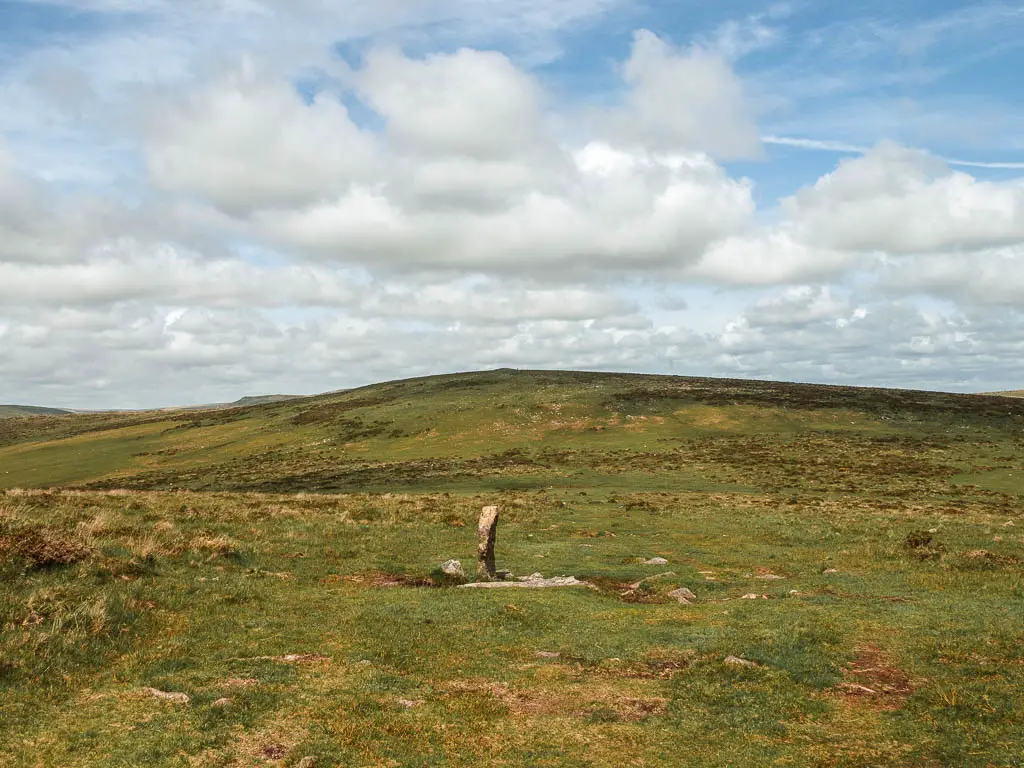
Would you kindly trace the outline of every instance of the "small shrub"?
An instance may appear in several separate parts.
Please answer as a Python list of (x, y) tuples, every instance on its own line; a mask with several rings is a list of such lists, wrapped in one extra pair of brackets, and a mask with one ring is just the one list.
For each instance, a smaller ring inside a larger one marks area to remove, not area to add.
[(945, 551), (945, 546), (939, 542), (935, 541), (932, 533), (928, 531), (919, 530), (908, 533), (904, 541), (905, 547), (910, 550), (918, 557), (922, 559), (935, 560), (939, 559)]
[(13, 521), (0, 520), (0, 560), (24, 560), (30, 569), (44, 569), (70, 565), (89, 558), (93, 551), (89, 545), (74, 534), (56, 532), (40, 526), (26, 526)]

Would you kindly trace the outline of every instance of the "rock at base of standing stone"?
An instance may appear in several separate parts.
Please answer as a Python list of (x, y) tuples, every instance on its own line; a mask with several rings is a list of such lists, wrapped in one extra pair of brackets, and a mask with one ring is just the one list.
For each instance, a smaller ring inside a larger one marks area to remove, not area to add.
[(496, 578), (495, 555), (496, 532), (499, 513), (499, 508), (495, 506), (486, 506), (482, 510), (478, 525), (478, 561), (477, 572), (479, 576), (491, 579)]
[(725, 658), (724, 663), (730, 666), (750, 668), (755, 668), (760, 666), (756, 662), (730, 655)]
[(460, 561), (456, 559), (452, 559), (441, 564), (440, 568), (443, 573), (449, 576), (459, 578), (465, 578), (466, 576), (464, 569)]
[(674, 598), (681, 604), (691, 604), (697, 600), (696, 596), (692, 591), (684, 587), (669, 592), (667, 596)]

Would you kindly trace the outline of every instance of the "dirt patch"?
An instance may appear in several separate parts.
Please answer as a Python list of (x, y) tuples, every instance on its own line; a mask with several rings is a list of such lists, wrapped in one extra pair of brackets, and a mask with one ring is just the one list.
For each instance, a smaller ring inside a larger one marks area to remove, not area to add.
[(522, 716), (559, 717), (590, 719), (612, 722), (638, 722), (663, 713), (668, 707), (670, 700), (660, 696), (645, 696), (637, 692), (616, 690), (607, 680), (588, 685), (571, 685), (555, 691), (539, 689), (522, 689), (486, 680), (456, 680), (447, 685), (448, 695), (472, 695), (490, 697), (498, 700), (514, 715)]
[(375, 587), (428, 587), (435, 586), (433, 582), (428, 579), (415, 577), (402, 574), (394, 574), (378, 573), (372, 575), (368, 582)]
[(858, 649), (856, 658), (843, 667), (844, 682), (839, 684), (834, 690), (846, 699), (856, 700), (883, 709), (898, 709), (914, 689), (910, 679), (905, 673), (892, 663), (885, 653), (875, 646), (863, 646)]

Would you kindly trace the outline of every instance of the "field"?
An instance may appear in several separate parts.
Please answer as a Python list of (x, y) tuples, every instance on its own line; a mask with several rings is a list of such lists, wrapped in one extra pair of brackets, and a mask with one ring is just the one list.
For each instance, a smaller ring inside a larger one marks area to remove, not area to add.
[[(407, 766), (769, 766), (1024, 766), (1024, 481), (1024, 402), (1008, 398), (649, 376), (499, 371), (395, 382), (337, 394), (218, 411), (44, 416), (0, 420), (0, 761), (11, 766), (297, 766)], [(497, 564), (518, 574), (574, 575), (592, 585), (548, 590), (459, 588), (437, 566), (458, 557), (472, 574), (476, 517), (486, 503), (501, 506)], [(683, 605), (668, 593), (684, 586), (697, 596)]]

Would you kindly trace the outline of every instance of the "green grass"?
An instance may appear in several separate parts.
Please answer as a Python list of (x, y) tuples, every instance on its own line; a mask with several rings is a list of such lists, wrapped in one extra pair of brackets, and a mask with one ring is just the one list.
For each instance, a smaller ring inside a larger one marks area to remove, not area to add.
[[(1020, 766), (1024, 738), (1024, 572), (1020, 413), (1003, 398), (597, 374), (500, 372), (400, 382), (318, 398), (206, 413), (116, 414), (6, 420), (0, 431), (0, 620), (0, 766), (293, 766), (309, 755), (321, 766), (725, 766)], [(518, 573), (575, 574), (597, 589), (477, 590), (425, 586), (441, 562), (455, 556), (471, 569), (478, 511), (490, 502), (502, 506), (497, 563)], [(666, 594), (681, 585), (698, 594), (697, 604), (682, 606)], [(158, 700), (146, 688), (188, 694), (188, 705)], [(627, 584), (666, 570), (674, 574), (630, 591)], [(725, 665), (727, 655), (757, 662), (751, 669)], [(642, 564), (658, 554), (669, 566)]]

